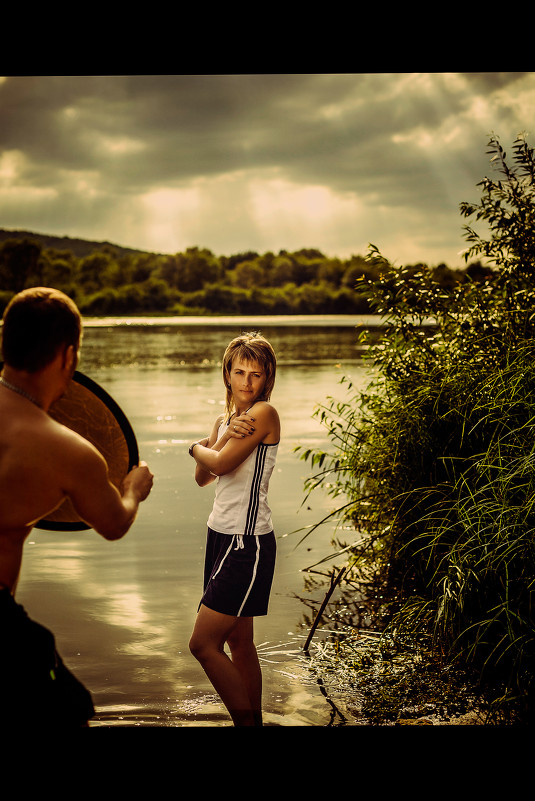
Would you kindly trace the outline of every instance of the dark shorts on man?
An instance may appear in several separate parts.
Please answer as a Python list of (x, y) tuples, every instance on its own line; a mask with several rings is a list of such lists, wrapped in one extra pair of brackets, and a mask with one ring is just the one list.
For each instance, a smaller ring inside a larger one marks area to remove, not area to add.
[(276, 556), (276, 543), (274, 533), (239, 536), (219, 533), (208, 528), (205, 558), (204, 581), (204, 593), (200, 603), (217, 612), (238, 617), (262, 616), (267, 614)]
[(52, 728), (72, 728), (84, 726), (95, 713), (90, 693), (64, 664), (56, 649), (54, 635), (45, 627), (30, 619), (23, 607), (15, 601), (9, 590), (3, 588), (0, 592), (0, 627), (2, 639), (0, 645), (0, 715), (4, 725)]

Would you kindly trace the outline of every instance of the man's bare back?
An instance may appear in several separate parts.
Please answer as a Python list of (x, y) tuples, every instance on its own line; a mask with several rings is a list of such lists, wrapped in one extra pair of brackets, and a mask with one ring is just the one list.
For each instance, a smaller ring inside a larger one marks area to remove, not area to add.
[(61, 504), (66, 497), (70, 498), (80, 518), (107, 540), (118, 539), (126, 533), (135, 519), (139, 505), (150, 493), (153, 477), (144, 462), (128, 474), (120, 491), (109, 481), (107, 463), (95, 447), (82, 437), (53, 420), (47, 413), (51, 405), (65, 393), (77, 366), (81, 332), (81, 318), (75, 304), (63, 294), (48, 288), (34, 288), (15, 295), (4, 313), (2, 344), (4, 363), (0, 380), (0, 584), (13, 592), (19, 575), (23, 545), (33, 525)]
[(49, 722), (64, 726), (85, 725), (95, 712), (90, 694), (65, 666), (55, 647), (55, 637), (45, 627), (30, 619), (14, 597), (21, 566), (24, 543), (33, 526), (55, 509), (68, 497), (82, 520), (104, 538), (112, 540), (122, 537), (132, 525), (140, 504), (151, 492), (153, 477), (145, 463), (131, 469), (119, 491), (110, 480), (105, 459), (87, 440), (52, 419), (47, 411), (64, 394), (75, 372), (81, 336), (81, 316), (71, 298), (54, 289), (38, 287), (22, 291), (10, 301), (3, 316), (2, 353), (4, 364), (0, 378), (0, 616), (6, 659), (0, 660), (0, 705), (7, 719), (20, 714), (31, 719), (42, 716)]
[(20, 569), (23, 544), (33, 525), (61, 504), (66, 496), (70, 497), (81, 518), (107, 539), (117, 539), (125, 533), (133, 519), (134, 506), (148, 496), (152, 483), (152, 476), (143, 463), (126, 478), (123, 498), (109, 481), (105, 460), (88, 441), (51, 419), (45, 411), (30, 401), (0, 384), (0, 512), (0, 584), (14, 590)]

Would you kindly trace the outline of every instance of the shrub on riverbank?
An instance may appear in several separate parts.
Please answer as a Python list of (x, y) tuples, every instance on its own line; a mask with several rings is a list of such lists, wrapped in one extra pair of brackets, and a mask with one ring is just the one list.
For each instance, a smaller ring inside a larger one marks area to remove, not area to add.
[[(334, 497), (344, 495), (349, 503), (339, 515), (346, 526), (351, 523), (361, 539), (351, 550), (355, 572), (367, 563), (376, 567), (389, 616), (388, 635), (404, 638), (430, 636), (436, 654), (473, 672), (501, 719), (533, 720), (535, 708), (535, 334), (535, 159), (523, 136), (513, 143), (513, 168), (496, 138), (490, 140), (490, 153), (499, 169), (499, 178), (482, 180), (480, 204), (461, 204), (462, 215), (487, 222), (490, 233), (486, 240), (467, 227), (468, 257), (482, 254), (493, 266), (487, 281), (459, 283), (449, 295), (433, 281), (428, 268), (394, 268), (375, 250), (369, 255), (379, 277), (360, 281), (359, 288), (375, 313), (384, 315), (389, 324), (382, 338), (369, 351), (377, 375), (365, 393), (357, 393), (346, 403), (331, 402), (318, 412), (328, 429), (335, 450), (327, 454), (305, 454), (323, 469), (309, 483), (328, 485)], [(419, 324), (431, 316), (437, 323), (432, 332)]]

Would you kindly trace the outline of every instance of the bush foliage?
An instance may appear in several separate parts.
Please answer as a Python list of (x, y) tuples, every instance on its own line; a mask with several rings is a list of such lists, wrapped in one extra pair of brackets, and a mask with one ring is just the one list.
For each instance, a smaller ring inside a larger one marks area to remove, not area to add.
[(383, 315), (388, 326), (378, 342), (370, 344), (369, 357), (373, 377), (366, 392), (353, 391), (350, 379), (344, 379), (350, 398), (342, 403), (332, 399), (317, 411), (330, 433), (330, 452), (303, 454), (321, 468), (308, 482), (310, 489), (320, 484), (347, 504), (337, 512), (341, 522), (357, 531), (352, 553), (353, 569), (372, 563), (378, 571), (390, 614), (389, 631), (401, 636), (431, 637), (434, 649), (450, 662), (472, 669), (502, 715), (533, 719), (535, 689), (535, 160), (524, 136), (513, 142), (512, 167), (497, 137), (489, 141), (489, 153), (497, 174), (480, 182), (481, 201), (461, 204), (461, 214), (485, 225), (484, 236), (467, 225), (464, 230), (469, 243), (464, 257), (483, 257), (490, 270), (483, 279), (459, 282), (446, 293), (426, 267), (394, 267), (373, 247), (368, 257), (378, 277), (365, 277), (356, 285), (375, 313)]

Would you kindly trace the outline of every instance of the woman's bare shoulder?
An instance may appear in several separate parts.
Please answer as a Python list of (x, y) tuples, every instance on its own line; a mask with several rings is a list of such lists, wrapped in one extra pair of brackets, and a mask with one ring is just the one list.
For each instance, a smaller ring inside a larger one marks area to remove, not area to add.
[(258, 401), (248, 410), (247, 414), (257, 418), (260, 416), (267, 418), (278, 419), (278, 413), (274, 406), (270, 402), (264, 401)]
[(264, 443), (269, 444), (275, 444), (280, 440), (281, 426), (279, 416), (277, 411), (271, 403), (264, 401), (259, 401), (250, 409), (249, 413), (254, 420), (256, 428), (262, 433)]

